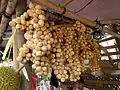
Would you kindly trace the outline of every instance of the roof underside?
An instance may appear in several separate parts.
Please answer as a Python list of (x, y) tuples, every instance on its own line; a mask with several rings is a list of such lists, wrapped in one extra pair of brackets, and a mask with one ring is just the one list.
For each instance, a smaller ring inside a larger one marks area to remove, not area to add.
[[(73, 12), (82, 16), (88, 19), (93, 20), (97, 19), (101, 20), (116, 19), (120, 19), (120, 10), (119, 12), (120, 6), (120, 0), (74, 0), (67, 6), (67, 10), (68, 9)], [(58, 5), (63, 3), (64, 0), (49, 0)]]

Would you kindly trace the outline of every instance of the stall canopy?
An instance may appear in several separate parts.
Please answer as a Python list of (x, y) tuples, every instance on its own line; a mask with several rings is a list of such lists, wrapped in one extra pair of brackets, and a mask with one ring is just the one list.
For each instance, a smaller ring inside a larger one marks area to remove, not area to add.
[[(74, 0), (69, 4), (67, 5), (67, 9), (68, 9), (73, 12), (77, 14), (81, 15), (86, 18), (92, 20), (98, 19), (101, 20), (117, 19), (120, 19), (120, 10), (119, 12), (120, 6), (120, 0)], [(52, 2), (58, 5), (63, 3), (64, 0), (49, 0)]]

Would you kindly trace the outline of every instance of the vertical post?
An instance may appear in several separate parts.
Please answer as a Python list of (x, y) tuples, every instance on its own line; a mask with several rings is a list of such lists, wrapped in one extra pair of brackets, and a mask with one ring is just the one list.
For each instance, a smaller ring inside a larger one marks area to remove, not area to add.
[[(13, 39), (13, 57), (14, 67), (13, 67), (15, 70), (19, 68), (19, 62), (16, 61), (16, 59), (18, 55), (18, 48), (17, 37), (16, 32), (15, 35)], [(12, 18), (15, 18), (17, 16), (13, 15)], [(12, 32), (14, 32), (13, 30), (12, 28)]]
[(51, 84), (50, 89), (50, 90), (54, 90), (54, 88)]
[(62, 84), (61, 86), (61, 90), (68, 90), (67, 86), (66, 86)]
[(118, 46), (118, 50), (120, 50), (120, 39), (119, 38), (115, 38), (116, 42)]
[[(7, 27), (10, 20), (10, 18), (13, 13), (14, 12), (17, 1), (18, 0), (8, 0), (8, 3), (5, 11), (5, 15), (2, 15), (2, 17), (0, 27), (0, 37), (1, 39), (3, 35), (5, 30), (6, 30), (6, 26)], [(7, 0), (4, 1), (7, 2)], [(5, 9), (5, 8), (4, 7), (4, 9)]]
[[(118, 48), (118, 51), (120, 51), (120, 39), (119, 38), (115, 38)], [(117, 58), (118, 60), (120, 57), (119, 55)], [(118, 62), (117, 62), (118, 64), (120, 63)], [(116, 48), (116, 50), (117, 50), (117, 49)]]
[(8, 0), (0, 0), (0, 12), (2, 12), (2, 14), (5, 10), (8, 3)]
[[(31, 82), (32, 78), (32, 72), (31, 65), (29, 62), (25, 64), (25, 68), (27, 71), (28, 76), (30, 80), (30, 81), (27, 80), (23, 74), (22, 72), (21, 74), (21, 83), (20, 90), (32, 90), (32, 80)], [(16, 9), (16, 16), (20, 16), (23, 12), (25, 12), (27, 7), (27, 3), (26, 0), (18, 0), (18, 3)], [(22, 48), (22, 46), (25, 42), (24, 35), (24, 31), (21, 31), (17, 30), (17, 36), (18, 46), (18, 50), (21, 46)]]

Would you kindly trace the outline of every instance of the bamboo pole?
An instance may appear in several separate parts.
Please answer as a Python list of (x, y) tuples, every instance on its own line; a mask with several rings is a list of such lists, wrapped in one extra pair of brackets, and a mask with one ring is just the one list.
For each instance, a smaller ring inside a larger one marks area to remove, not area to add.
[[(72, 19), (78, 20), (84, 24), (89, 26), (92, 27), (96, 27), (96, 28), (100, 26), (96, 23), (97, 22), (91, 21), (79, 15), (75, 14), (68, 10), (65, 11), (67, 12), (63, 15)], [(56, 12), (61, 14), (61, 12), (62, 14), (64, 10), (58, 6), (54, 4), (48, 0), (33, 0), (33, 2), (42, 4), (43, 5), (50, 9), (54, 10)], [(100, 27), (99, 29), (101, 29), (105, 32), (113, 35), (116, 37), (120, 38), (120, 35), (117, 34), (109, 30), (110, 29)]]
[(5, 10), (8, 3), (8, 0), (1, 0), (0, 5), (1, 3), (0, 9), (0, 13), (3, 13)]
[[(9, 0), (6, 8), (5, 15), (10, 16), (12, 15), (15, 9), (15, 8), (17, 1), (18, 0)], [(3, 15), (2, 16), (0, 28), (0, 39), (3, 35), (4, 31), (5, 31), (8, 24), (10, 20), (10, 19), (6, 17)]]
[(14, 68), (15, 70), (19, 68), (19, 64), (17, 60), (16, 62), (16, 59), (18, 55), (18, 47), (17, 38), (16, 33), (13, 39), (13, 56)]
[[(15, 70), (19, 68), (19, 63), (16, 59), (18, 55), (18, 46), (17, 37), (16, 32), (13, 38), (13, 56), (14, 68)], [(13, 15), (12, 18), (15, 18), (17, 16)], [(14, 29), (12, 29), (12, 32), (14, 32)]]
[(10, 20), (11, 19), (6, 18), (3, 14), (2, 17), (0, 27), (0, 38), (2, 38), (4, 31), (5, 31), (8, 24)]
[(120, 20), (100, 20), (100, 23), (103, 24), (119, 24), (120, 22)]
[[(29, 76), (29, 81), (27, 80), (23, 74), (23, 71), (21, 74), (22, 78), (20, 88), (20, 90), (32, 90), (32, 83), (31, 85), (32, 81), (31, 82), (32, 78), (32, 70), (31, 65), (28, 61), (25, 65), (25, 69), (27, 70), (28, 78)], [(25, 12), (27, 8), (27, 4), (26, 0), (18, 0), (18, 3), (16, 9), (16, 16), (20, 16), (23, 12)], [(24, 32), (19, 30), (17, 30), (17, 36), (18, 46), (18, 50), (21, 46), (22, 48), (22, 46), (25, 42), (24, 36)], [(22, 65), (23, 64), (20, 64), (20, 68)]]

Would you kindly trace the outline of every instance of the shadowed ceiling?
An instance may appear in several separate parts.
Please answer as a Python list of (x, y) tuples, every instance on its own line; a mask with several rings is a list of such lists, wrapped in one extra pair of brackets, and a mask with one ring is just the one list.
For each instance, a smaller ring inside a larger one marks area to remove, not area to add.
[[(67, 6), (67, 10), (68, 9), (73, 12), (75, 12), (75, 13), (83, 16), (91, 20), (100, 19), (100, 20), (115, 19), (120, 19), (120, 0), (74, 0)], [(58, 5), (63, 3), (64, 0), (49, 0)]]

